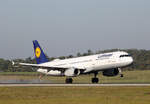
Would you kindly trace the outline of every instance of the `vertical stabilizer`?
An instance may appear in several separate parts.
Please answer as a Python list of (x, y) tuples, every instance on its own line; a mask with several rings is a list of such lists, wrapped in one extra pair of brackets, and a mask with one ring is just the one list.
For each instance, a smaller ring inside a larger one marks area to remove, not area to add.
[(34, 48), (34, 52), (37, 64), (41, 64), (42, 63), (48, 62), (48, 60), (42, 49), (39, 44), (37, 40), (34, 40), (33, 43)]

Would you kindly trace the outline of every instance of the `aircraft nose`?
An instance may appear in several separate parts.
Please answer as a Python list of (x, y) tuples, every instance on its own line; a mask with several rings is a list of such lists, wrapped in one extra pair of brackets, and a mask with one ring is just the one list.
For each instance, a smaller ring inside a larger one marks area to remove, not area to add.
[(130, 58), (130, 62), (132, 65), (133, 61), (134, 61), (132, 57)]

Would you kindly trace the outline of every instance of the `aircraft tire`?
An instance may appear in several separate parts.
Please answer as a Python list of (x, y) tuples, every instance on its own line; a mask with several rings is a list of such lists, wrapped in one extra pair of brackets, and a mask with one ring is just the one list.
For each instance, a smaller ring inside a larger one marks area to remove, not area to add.
[(72, 84), (73, 80), (72, 78), (66, 78), (66, 83), (68, 84)]
[(98, 83), (99, 81), (99, 79), (97, 78), (92, 78), (92, 83)]
[(124, 77), (123, 73), (122, 75), (121, 73), (120, 77)]

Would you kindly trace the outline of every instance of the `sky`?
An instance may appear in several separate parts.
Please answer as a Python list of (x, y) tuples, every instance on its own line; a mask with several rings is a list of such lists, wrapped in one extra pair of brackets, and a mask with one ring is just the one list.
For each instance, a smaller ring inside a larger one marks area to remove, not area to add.
[(49, 57), (53, 57), (73, 54), (74, 55), (79, 52), (83, 53), (90, 49), (95, 52), (99, 50), (111, 49), (115, 48), (128, 49), (134, 48), (141, 49), (145, 49), (149, 50), (150, 48), (150, 0), (1, 0), (0, 3), (0, 58), (10, 59), (21, 58), (34, 57), (33, 49), (32, 40), (38, 40), (44, 51)]

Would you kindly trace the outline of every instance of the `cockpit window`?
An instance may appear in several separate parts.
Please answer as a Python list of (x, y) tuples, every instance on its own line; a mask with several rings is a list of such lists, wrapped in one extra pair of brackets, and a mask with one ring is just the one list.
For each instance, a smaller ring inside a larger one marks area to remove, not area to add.
[(128, 54), (124, 55), (120, 55), (120, 57), (131, 57), (131, 55), (130, 54), (126, 55)]

